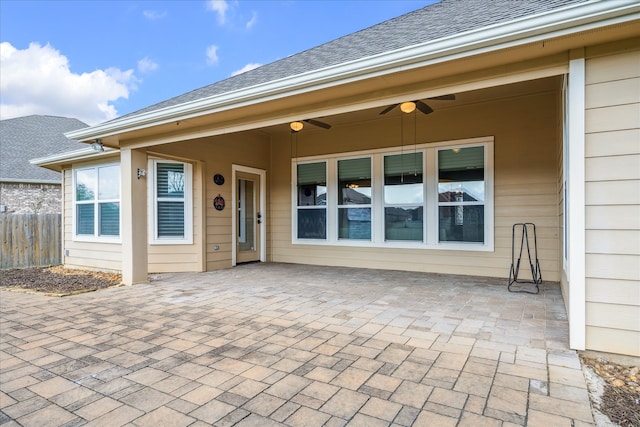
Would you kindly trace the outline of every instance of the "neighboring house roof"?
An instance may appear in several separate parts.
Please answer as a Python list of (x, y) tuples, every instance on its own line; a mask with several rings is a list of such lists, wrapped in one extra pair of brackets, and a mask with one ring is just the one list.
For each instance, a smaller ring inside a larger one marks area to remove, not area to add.
[(276, 80), (386, 52), (392, 51), (487, 26), (553, 10), (570, 4), (581, 3), (588, 0), (443, 0), (443, 1), (392, 19), (291, 56), (173, 98), (121, 117), (113, 121), (149, 112)]
[(65, 132), (87, 127), (88, 125), (79, 120), (72, 118), (36, 115), (3, 120), (0, 121), (0, 181), (5, 182), (60, 183), (61, 179), (59, 173), (31, 164), (30, 159), (48, 156), (87, 147), (86, 144), (71, 140), (64, 136)]

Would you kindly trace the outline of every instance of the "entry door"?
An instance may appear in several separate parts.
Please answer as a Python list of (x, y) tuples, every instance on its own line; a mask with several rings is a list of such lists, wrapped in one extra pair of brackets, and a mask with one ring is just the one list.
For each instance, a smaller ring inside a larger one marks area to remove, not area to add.
[(236, 230), (236, 263), (242, 263), (256, 261), (260, 261), (260, 231), (262, 220), (262, 215), (259, 211), (260, 201), (260, 175), (237, 171), (236, 174), (236, 193), (237, 199)]

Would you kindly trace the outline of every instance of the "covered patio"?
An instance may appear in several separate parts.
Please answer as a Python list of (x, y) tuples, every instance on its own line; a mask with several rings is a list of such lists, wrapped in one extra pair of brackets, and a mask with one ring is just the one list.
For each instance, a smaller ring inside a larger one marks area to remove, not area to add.
[(258, 263), (205, 273), (170, 273), (153, 276), (151, 282), (62, 298), (3, 291), (0, 306), (2, 313), (0, 328), (0, 422), (4, 425), (98, 425), (199, 426), (204, 425), (449, 426), (581, 426), (594, 425), (590, 404), (577, 353), (569, 349), (568, 324), (559, 284), (545, 281), (538, 295), (508, 293), (505, 279), (498, 279), (413, 272), (271, 263)]

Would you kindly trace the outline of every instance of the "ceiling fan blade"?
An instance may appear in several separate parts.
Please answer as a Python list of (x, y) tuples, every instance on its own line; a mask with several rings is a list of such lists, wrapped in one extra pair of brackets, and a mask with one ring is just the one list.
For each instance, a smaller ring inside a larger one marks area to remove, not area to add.
[(392, 110), (397, 106), (400, 104), (394, 104), (387, 107), (382, 111), (378, 114), (382, 115), (386, 114)]
[(432, 97), (426, 99), (435, 100), (455, 100), (456, 98), (454, 94), (448, 94), (440, 96)]
[(316, 126), (320, 127), (324, 129), (330, 129), (331, 127), (332, 126), (328, 124), (314, 119), (305, 119), (303, 121)]
[(414, 101), (416, 105), (416, 108), (424, 114), (429, 114), (433, 112), (434, 110), (429, 106), (423, 102), (419, 100), (418, 101)]

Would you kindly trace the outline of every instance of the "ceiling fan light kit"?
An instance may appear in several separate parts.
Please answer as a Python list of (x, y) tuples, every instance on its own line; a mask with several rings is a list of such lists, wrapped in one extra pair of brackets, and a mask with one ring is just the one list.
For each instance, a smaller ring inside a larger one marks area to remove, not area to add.
[(401, 111), (408, 114), (414, 112), (416, 108), (416, 103), (411, 101), (406, 101), (408, 102), (403, 102), (400, 106)]
[(290, 123), (290, 127), (293, 132), (299, 132), (304, 126), (302, 122), (298, 121), (295, 121)]
[[(386, 114), (399, 105), (402, 112), (407, 113), (412, 113), (416, 108), (421, 112), (426, 115), (432, 113), (434, 110), (428, 105), (424, 102), (420, 100), (413, 101), (409, 101), (398, 104), (394, 104), (387, 107), (378, 114), (382, 115)], [(440, 96), (428, 98), (426, 98), (430, 100), (447, 101), (456, 100), (455, 95), (450, 94)]]

